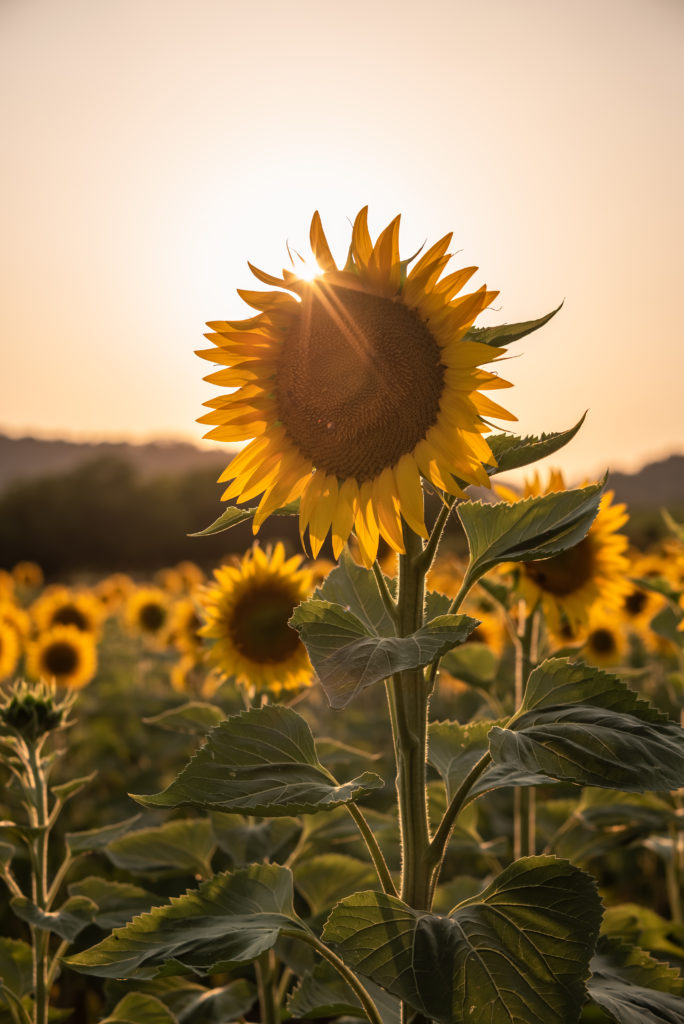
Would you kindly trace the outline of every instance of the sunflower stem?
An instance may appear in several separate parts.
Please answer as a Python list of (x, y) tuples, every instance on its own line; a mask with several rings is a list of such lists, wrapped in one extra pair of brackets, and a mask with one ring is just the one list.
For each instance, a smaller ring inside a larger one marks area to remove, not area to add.
[[(33, 902), (41, 909), (46, 910), (48, 902), (48, 873), (47, 858), (49, 833), (48, 822), (49, 816), (48, 803), (47, 780), (40, 755), (41, 741), (28, 744), (27, 768), (33, 797), (32, 817), (38, 832), (31, 842), (32, 882), (32, 890)], [(33, 958), (34, 1024), (47, 1024), (49, 1000), (48, 969), (49, 943), (50, 931), (31, 926)]]
[(398, 896), (396, 888), (381, 848), (361, 809), (353, 802), (346, 805), (351, 816), (355, 821), (371, 857), (384, 892), (393, 896)]
[(426, 574), (429, 571), (435, 556), (449, 517), (454, 506), (455, 502), (453, 498), (447, 498), (436, 518), (429, 538), (422, 553), (419, 557), (421, 566)]
[(276, 1000), (276, 965), (274, 951), (269, 949), (256, 959), (255, 964), (261, 1020), (262, 1024), (279, 1024), (280, 1016)]
[[(429, 686), (422, 669), (411, 669), (395, 674), (387, 684), (396, 760), (396, 775), (402, 855), (401, 898), (414, 909), (426, 909), (429, 901), (429, 871), (427, 857), (430, 840), (426, 787), (427, 729), (429, 696)], [(423, 621), (425, 570), (422, 562), (423, 544), (420, 537), (405, 526), (404, 537), (406, 553), (400, 556), (399, 573), (399, 635), (407, 636), (419, 629)]]
[(390, 592), (385, 577), (377, 560), (374, 560), (372, 567), (373, 571), (384, 606), (395, 625), (399, 625), (399, 615), (398, 608)]

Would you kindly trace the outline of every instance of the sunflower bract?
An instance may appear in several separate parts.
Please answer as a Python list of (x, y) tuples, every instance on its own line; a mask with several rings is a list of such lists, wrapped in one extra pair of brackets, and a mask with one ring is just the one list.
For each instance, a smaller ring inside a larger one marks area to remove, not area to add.
[(516, 418), (481, 392), (511, 386), (494, 373), (480, 369), (480, 363), (496, 361), (505, 350), (463, 339), (479, 314), (498, 294), (482, 287), (472, 293), (458, 294), (477, 268), (468, 267), (445, 276), (451, 234), (439, 240), (408, 270), (398, 251), (399, 216), (392, 221), (372, 244), (365, 207), (355, 218), (347, 263), (340, 270), (331, 255), (318, 213), (313, 216), (309, 240), (320, 271), (311, 281), (285, 269), (279, 278), (251, 267), (258, 280), (278, 290), (238, 292), (258, 313), (247, 320), (210, 322), (212, 348), (197, 354), (223, 367), (204, 379), (233, 391), (204, 403), (212, 409), (199, 420), (212, 426), (206, 437), (228, 442), (251, 441), (232, 461), (220, 479), (230, 483), (222, 499), (244, 502), (261, 495), (253, 524), (255, 534), (270, 513), (298, 498), (301, 540), (307, 530), (314, 558), (330, 531), (335, 558), (354, 530), (363, 560), (368, 567), (376, 557), (380, 536), (397, 552), (404, 552), (403, 523), (425, 537), (421, 477), (454, 496), (464, 495), (459, 482), (489, 485), (483, 463), (496, 463), (483, 436), (490, 429), (488, 417)]

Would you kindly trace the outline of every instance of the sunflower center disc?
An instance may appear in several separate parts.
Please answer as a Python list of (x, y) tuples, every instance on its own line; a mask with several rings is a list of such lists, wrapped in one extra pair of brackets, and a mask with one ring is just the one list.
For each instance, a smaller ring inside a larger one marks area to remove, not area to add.
[(152, 602), (144, 604), (140, 609), (139, 614), (139, 621), (142, 628), (146, 631), (153, 633), (158, 632), (164, 624), (166, 617), (165, 609), (161, 605)]
[(564, 597), (574, 593), (591, 580), (594, 572), (594, 562), (592, 541), (590, 537), (585, 537), (579, 544), (566, 551), (547, 559), (531, 561), (525, 564), (525, 572), (539, 588), (548, 593), (558, 597)]
[(43, 655), (43, 665), (47, 675), (52, 676), (63, 676), (71, 674), (78, 667), (78, 653), (72, 645), (65, 642), (55, 642), (46, 648)]
[(232, 640), (236, 648), (251, 661), (261, 664), (277, 664), (288, 660), (300, 646), (299, 634), (286, 624), (295, 606), (301, 599), (301, 595), (274, 588), (272, 584), (253, 587), (238, 600), (231, 617), (230, 630)]
[(285, 335), (279, 359), (276, 393), (280, 418), (292, 443), (315, 467), (341, 479), (352, 477), (361, 482), (375, 477), (387, 467), (395, 465), (404, 453), (412, 451), (437, 419), (444, 382), (439, 346), (417, 311), (383, 296), (318, 284), (307, 290), (295, 321)]
[(602, 627), (593, 631), (590, 635), (589, 640), (595, 651), (601, 654), (609, 654), (613, 653), (616, 647), (614, 636), (608, 629)]

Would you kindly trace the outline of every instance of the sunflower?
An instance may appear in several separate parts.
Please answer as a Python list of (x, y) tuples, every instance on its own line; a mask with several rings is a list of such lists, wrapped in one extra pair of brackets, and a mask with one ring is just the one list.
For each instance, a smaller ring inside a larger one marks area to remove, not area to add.
[(38, 588), (42, 586), (44, 581), (44, 575), (42, 569), (37, 563), (30, 561), (20, 561), (13, 566), (12, 571), (12, 575), (17, 585), (29, 588)]
[[(628, 520), (625, 504), (612, 504), (613, 492), (606, 492), (601, 499), (598, 513), (586, 537), (570, 549), (546, 559), (517, 563), (509, 567), (509, 571), (517, 575), (518, 594), (533, 608), (541, 601), (549, 628), (556, 635), (561, 633), (564, 620), (568, 621), (572, 628), (587, 621), (591, 604), (598, 601), (607, 606), (618, 606), (627, 586), (625, 579), (629, 564), (626, 554), (628, 546), (627, 537), (617, 532)], [(526, 481), (523, 498), (527, 498), (565, 490), (563, 474), (558, 470), (551, 470), (547, 486), (544, 490), (537, 473)], [(496, 486), (497, 493), (507, 501), (518, 501), (521, 496), (505, 486)]]
[(57, 625), (43, 633), (27, 648), (27, 674), (40, 679), (55, 680), (57, 684), (72, 689), (80, 689), (92, 680), (97, 668), (96, 640), (92, 633), (82, 631), (76, 625)]
[(366, 566), (375, 560), (380, 535), (396, 552), (404, 552), (402, 518), (414, 532), (426, 537), (421, 476), (451, 495), (464, 496), (458, 481), (489, 486), (483, 463), (496, 464), (483, 435), (490, 427), (486, 417), (516, 418), (480, 392), (511, 386), (496, 374), (479, 369), (479, 364), (496, 360), (505, 350), (464, 339), (479, 313), (499, 294), (482, 287), (470, 294), (457, 295), (477, 268), (469, 267), (441, 277), (449, 261), (450, 233), (438, 241), (408, 270), (412, 259), (399, 259), (399, 216), (371, 243), (365, 208), (355, 217), (347, 263), (338, 270), (316, 212), (310, 230), (311, 247), (320, 273), (308, 280), (285, 268), (281, 279), (249, 266), (258, 280), (279, 290), (237, 292), (258, 314), (246, 320), (211, 322), (208, 337), (216, 347), (197, 354), (224, 367), (205, 379), (233, 391), (204, 403), (213, 410), (199, 420), (214, 427), (205, 436), (230, 443), (253, 439), (232, 461), (219, 480), (232, 482), (221, 497), (243, 502), (262, 495), (252, 524), (255, 534), (268, 515), (287, 503), (301, 498), (299, 519), (302, 542), (307, 528), (314, 558), (330, 529), (335, 558), (354, 529)]
[(135, 584), (128, 574), (118, 572), (110, 575), (99, 581), (94, 588), (94, 592), (101, 603), (107, 615), (118, 609), (124, 602), (128, 596), (135, 588)]
[(12, 575), (6, 570), (0, 568), (0, 601), (9, 601), (13, 600), (15, 586), (15, 582)]
[(584, 643), (581, 652), (581, 657), (590, 664), (602, 667), (610, 667), (619, 665), (624, 663), (628, 652), (628, 644), (626, 634), (618, 613), (614, 610), (606, 609), (599, 605), (591, 607)]
[(102, 605), (95, 595), (86, 590), (77, 591), (61, 586), (57, 586), (43, 592), (33, 605), (31, 610), (39, 631), (43, 631), (57, 625), (71, 625), (84, 632), (97, 633), (103, 617)]
[(169, 596), (161, 588), (152, 586), (140, 586), (129, 595), (125, 608), (125, 621), (133, 633), (142, 633), (147, 639), (156, 643), (163, 642), (167, 634), (170, 608)]
[(0, 680), (4, 680), (13, 674), (19, 659), (20, 649), (19, 639), (15, 630), (9, 623), (0, 620)]
[(201, 654), (202, 644), (202, 638), (199, 633), (200, 628), (203, 624), (195, 601), (191, 598), (180, 598), (171, 606), (168, 628), (168, 641), (180, 651), (193, 656)]
[(25, 609), (10, 600), (0, 600), (0, 624), (5, 623), (12, 627), (15, 631), (20, 642), (22, 642), (30, 635), (32, 628), (30, 615)]
[(277, 695), (284, 691), (294, 691), (313, 684), (313, 672), (306, 650), (296, 631), (289, 627), (288, 622), (294, 608), (310, 594), (315, 584), (315, 577), (311, 570), (300, 567), (301, 555), (286, 560), (283, 544), (279, 543), (272, 549), (261, 550), (256, 544), (237, 565), (224, 565), (214, 571), (215, 583), (207, 586), (202, 595), (205, 624), (200, 631), (211, 643), (209, 658), (218, 665), (226, 676), (235, 676), (238, 682), (252, 692), (267, 691)]

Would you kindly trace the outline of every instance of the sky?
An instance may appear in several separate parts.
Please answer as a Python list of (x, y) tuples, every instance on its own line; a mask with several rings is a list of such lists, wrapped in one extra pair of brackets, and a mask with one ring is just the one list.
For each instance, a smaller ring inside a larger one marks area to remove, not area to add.
[(85, 440), (201, 439), (202, 403), (218, 392), (201, 379), (211, 368), (193, 354), (204, 345), (204, 321), (252, 315), (235, 290), (254, 286), (246, 260), (274, 273), (287, 264), (286, 243), (307, 253), (310, 216), (319, 209), (334, 253), (345, 259), (353, 216), (367, 203), (373, 236), (400, 212), (402, 255), (453, 230), (454, 268), (474, 264), (481, 268), (472, 283), (501, 291), (478, 325), (533, 319), (565, 302), (550, 324), (512, 347), (504, 375), (516, 385), (503, 395), (523, 434), (565, 429), (590, 410), (581, 434), (552, 461), (574, 478), (638, 466), (684, 448), (683, 369), (680, 292), (684, 154), (684, 4), (679, 0), (393, 0), (347, 0), (342, 4), (296, 0), (0, 0), (0, 333), (0, 433)]

